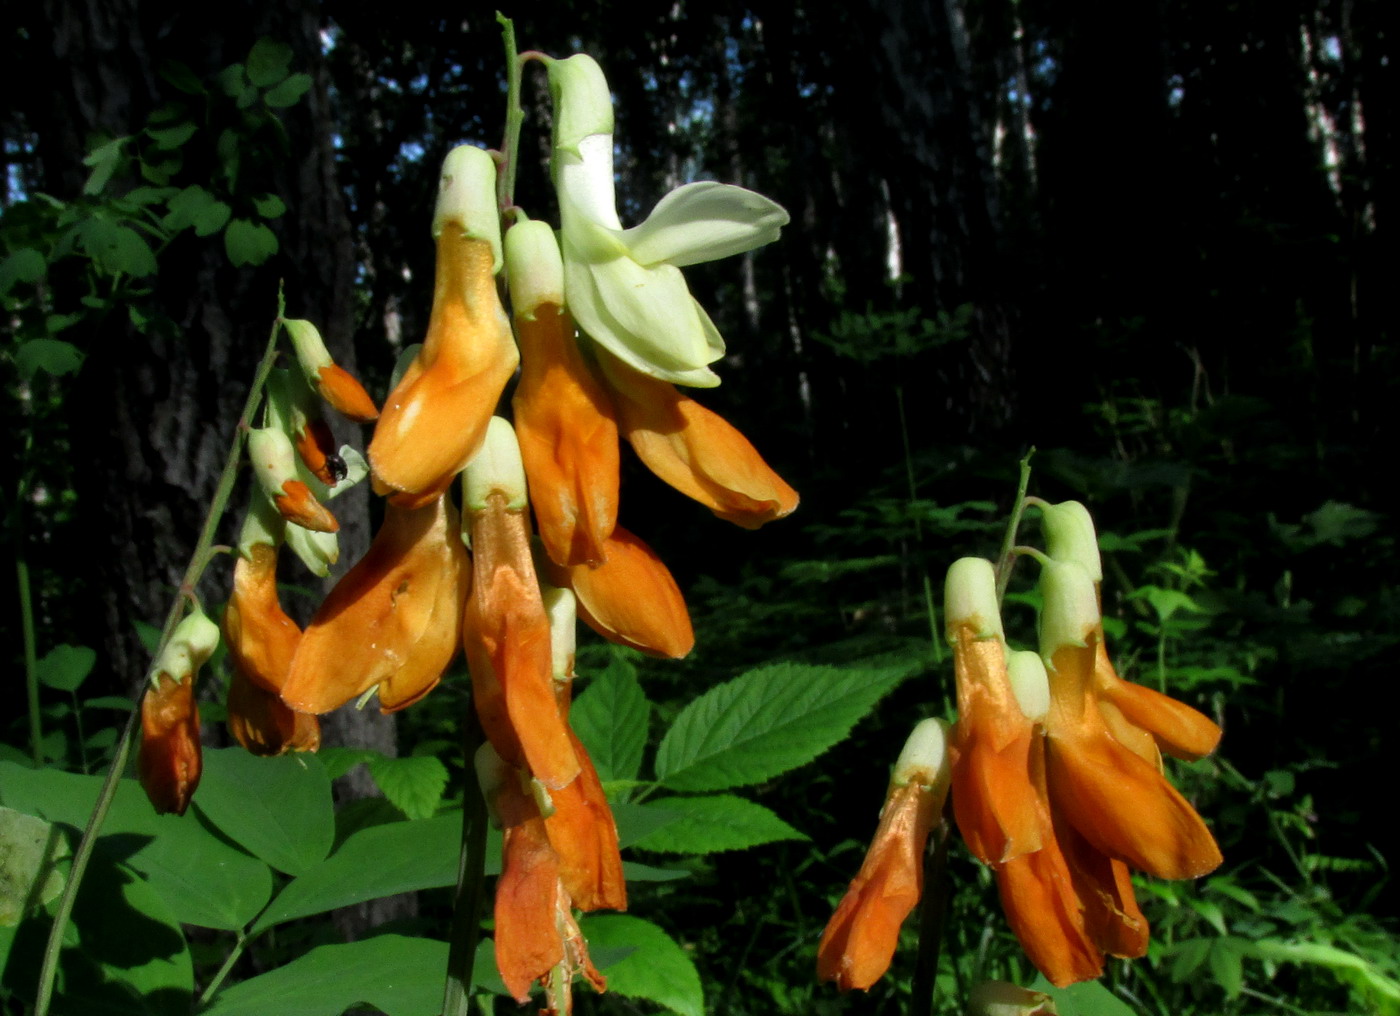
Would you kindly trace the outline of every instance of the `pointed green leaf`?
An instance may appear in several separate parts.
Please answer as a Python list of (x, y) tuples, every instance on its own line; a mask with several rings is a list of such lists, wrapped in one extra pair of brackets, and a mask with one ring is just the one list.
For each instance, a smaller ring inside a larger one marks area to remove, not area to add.
[(371, 775), (388, 800), (402, 811), (410, 819), (428, 818), (435, 812), (440, 802), (448, 780), (448, 772), (443, 763), (435, 757), (390, 757), (379, 755), (368, 759), (368, 767)]
[(448, 945), (439, 941), (395, 935), (382, 935), (352, 943), (320, 946), (281, 967), (224, 989), (200, 1016), (267, 1016), (276, 1012), (301, 1016), (338, 1016), (357, 1004), (366, 1004), (390, 1016), (436, 1016), (441, 1010)]
[(759, 668), (708, 691), (685, 708), (661, 741), (654, 764), (658, 780), (674, 790), (705, 791), (759, 783), (810, 761), (842, 739), (885, 693), (923, 666), (921, 659), (912, 659), (907, 663), (891, 663), (878, 669), (842, 668), (783, 662)]
[(703, 797), (671, 797), (656, 800), (647, 804), (680, 817), (633, 844), (643, 849), (666, 853), (701, 854), (742, 849), (776, 841), (808, 838), (767, 808), (749, 800), (730, 795), (716, 795)]
[(268, 91), (265, 96), (265, 101), (268, 106), (275, 108), (285, 108), (294, 105), (310, 88), (313, 82), (309, 74), (299, 73), (289, 76), (283, 81)]
[(193, 803), (220, 830), (273, 868), (295, 876), (302, 874), (326, 857), (335, 836), (330, 781), (316, 756), (305, 753), (271, 758), (257, 758), (238, 748), (205, 751), (203, 777)]
[(633, 952), (602, 970), (607, 975), (609, 992), (628, 997), (648, 999), (681, 1016), (704, 1016), (703, 991), (698, 973), (686, 952), (663, 930), (650, 922), (626, 914), (583, 917), (579, 925), (592, 952), (632, 947)]
[(123, 148), (129, 137), (119, 137), (101, 145), (84, 158), (83, 163), (93, 169), (84, 187), (83, 194), (88, 195), (96, 195), (103, 190), (115, 171), (120, 166), (123, 156)]
[(159, 75), (166, 81), (178, 90), (188, 95), (205, 95), (207, 91), (200, 80), (188, 66), (177, 61), (167, 60), (162, 63), (158, 71)]
[(429, 819), (388, 823), (363, 829), (349, 836), (336, 852), (289, 883), (273, 901), (252, 930), (257, 932), (274, 924), (397, 893), (450, 886), (456, 883), (462, 819), (460, 812), (449, 812)]
[(602, 781), (634, 780), (640, 772), (651, 707), (637, 679), (634, 666), (619, 656), (614, 656), (605, 670), (590, 682), (570, 709), (570, 723), (587, 749)]
[(197, 125), (187, 121), (169, 127), (155, 128), (146, 128), (145, 132), (153, 141), (157, 149), (170, 150), (181, 147), (193, 136), (197, 129)]
[(1041, 974), (1030, 986), (1031, 990), (1045, 993), (1051, 996), (1061, 1016), (1135, 1016), (1134, 1010), (1098, 981), (1089, 981), (1071, 985), (1063, 989), (1054, 987)]
[[(182, 816), (157, 816), (138, 783), (125, 778), (120, 784), (97, 846), (100, 853), (117, 857), (145, 878), (181, 923), (231, 930), (242, 928), (258, 914), (271, 896), (272, 876), (267, 866), (213, 834), (192, 812)], [(64, 773), (54, 769), (31, 770), (0, 762), (0, 803), (69, 827), (74, 842), (87, 821), (103, 781), (101, 777)]]
[(97, 652), (88, 646), (58, 645), (42, 658), (37, 665), (39, 680), (47, 686), (64, 691), (76, 691), (94, 667)]

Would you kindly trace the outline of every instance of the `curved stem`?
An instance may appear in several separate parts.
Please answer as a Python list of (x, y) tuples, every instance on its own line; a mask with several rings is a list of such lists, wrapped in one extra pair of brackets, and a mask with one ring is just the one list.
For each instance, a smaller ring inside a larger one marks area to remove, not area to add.
[(501, 25), (506, 58), (507, 89), (505, 131), (501, 149), (502, 161), (497, 180), (498, 207), (503, 213), (514, 204), (513, 198), (518, 162), (519, 141), (524, 118), (524, 113), (520, 98), (523, 60), (518, 53), (513, 21), (498, 12), (497, 21)]
[[(265, 352), (258, 366), (208, 512), (197, 543), (165, 621), (153, 659), (157, 658), (167, 645), (210, 558), (213, 538), (231, 495), (248, 430), (277, 351), (276, 343), (284, 307), (280, 291), (278, 320), (273, 323)], [(137, 723), (138, 711), (133, 710), (115, 748), (112, 762), (73, 859), (68, 879), (48, 938), (40, 971), (36, 996), (35, 1016), (47, 1016), (52, 1000), (57, 965), (63, 938), (88, 863), (128, 759)], [(144, 679), (140, 684), (142, 696), (149, 685)]]
[(1031, 474), (1030, 461), (1036, 450), (1032, 446), (1020, 462), (1020, 473), (1017, 493), (997, 563), (996, 576), (996, 585), (998, 602), (1003, 600), (1008, 586), (1015, 560), (1013, 550), (1022, 516), (1027, 503), (1026, 494)]
[(20, 606), (24, 664), (32, 756), (36, 764), (42, 766), (42, 725), (39, 701), (36, 649), (31, 587), (27, 563), (22, 551), (16, 559), (16, 568)]

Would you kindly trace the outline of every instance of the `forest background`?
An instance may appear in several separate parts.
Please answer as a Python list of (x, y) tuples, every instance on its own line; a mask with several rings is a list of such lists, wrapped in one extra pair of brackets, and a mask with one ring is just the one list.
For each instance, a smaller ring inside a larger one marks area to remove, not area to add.
[[(893, 743), (916, 717), (951, 713), (950, 666), (938, 646), (935, 591), (955, 557), (996, 552), (1022, 459), (1034, 445), (1032, 493), (1083, 500), (1096, 515), (1107, 557), (1106, 612), (1124, 675), (1165, 688), (1222, 720), (1222, 753), (1177, 774), (1222, 841), (1227, 868), (1202, 886), (1147, 886), (1154, 952), (1109, 982), (1138, 1012), (1362, 1012), (1397, 1005), (1395, 827), (1377, 821), (1393, 715), (1375, 703), (1393, 675), (1400, 620), (1385, 469), (1397, 436), (1394, 322), (1383, 292), (1395, 276), (1396, 56), (1381, 0), (1069, 5), (1035, 0), (836, 5), (685, 0), (629, 13), (602, 1), (512, 12), (522, 47), (595, 55), (615, 88), (621, 218), (633, 224), (672, 186), (707, 177), (748, 186), (784, 204), (793, 218), (780, 243), (735, 261), (690, 270), (691, 286), (730, 342), (721, 387), (701, 397), (746, 432), (804, 498), (796, 515), (755, 535), (710, 524), (705, 511), (629, 476), (622, 523), (646, 531), (688, 594), (699, 646), (685, 663), (665, 666), (585, 646), (579, 669), (635, 666), (660, 718), (672, 718), (701, 691), (768, 660), (845, 661), (894, 652), (923, 662), (832, 752), (751, 794), (792, 827), (765, 845), (668, 857), (692, 875), (633, 906), (684, 946), (699, 970), (710, 1012), (902, 1012), (906, 966), (865, 999), (811, 986), (814, 943), (874, 824)], [(380, 394), (397, 351), (424, 333), (432, 268), (428, 228), (441, 156), (456, 142), (500, 143), (504, 76), (494, 11), (477, 5), (90, 1), (13, 6), (5, 20), (0, 296), (5, 301), (3, 541), (18, 565), (0, 600), (12, 688), (3, 731), (8, 759), (33, 757), (20, 688), (28, 611), (46, 682), (39, 753), (49, 766), (97, 772), (116, 735), (112, 715), (77, 705), (130, 694), (148, 663), (137, 627), (163, 618), (206, 509), (284, 279), (289, 315), (316, 321), (337, 358)], [(944, 962), (951, 1013), (970, 976), (1033, 977), (999, 920), (989, 878), (956, 848)], [(438, 694), (398, 720), (344, 710), (331, 737), (390, 756), (441, 755), (456, 787), (453, 730), (464, 696)], [(426, 894), (343, 912), (311, 942), (432, 926), (444, 905)], [(531, 74), (519, 196), (534, 217), (547, 217), (548, 102)], [(371, 531), (363, 501), (342, 534), (341, 570), (359, 557)], [(63, 645), (96, 650), (78, 679), (62, 677)], [(338, 784), (345, 801), (377, 791), (362, 769)], [(200, 590), (209, 604), (225, 599), (228, 573), (214, 567)]]

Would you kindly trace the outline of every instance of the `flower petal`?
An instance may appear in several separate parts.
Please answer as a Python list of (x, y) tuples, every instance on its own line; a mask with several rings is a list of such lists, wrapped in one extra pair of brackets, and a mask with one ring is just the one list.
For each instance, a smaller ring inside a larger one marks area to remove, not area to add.
[(282, 691), (283, 702), (298, 712), (325, 713), (377, 686), (381, 710), (389, 713), (413, 703), (437, 683), (456, 651), (469, 571), (458, 531), (456, 511), (444, 497), (427, 506), (411, 510), (388, 505), (383, 525), (366, 555), (338, 581), (304, 632)]
[(277, 696), (254, 683), (236, 666), (230, 678), (227, 700), (227, 723), (230, 734), (247, 751), (258, 756), (275, 756), (290, 751), (315, 751), (319, 749), (321, 733), (318, 718), (291, 710)]
[(1212, 753), (1218, 745), (1222, 732), (1219, 726), (1199, 711), (1151, 688), (1123, 680), (1116, 675), (1101, 641), (1095, 659), (1095, 680), (1101, 695), (1116, 706), (1127, 721), (1151, 733), (1161, 750), (1179, 759), (1193, 761)]
[(788, 515), (797, 507), (798, 494), (769, 467), (749, 441), (727, 421), (678, 391), (674, 386), (639, 373), (604, 352), (602, 362), (613, 393), (622, 431), (650, 471), (680, 492), (706, 506), (719, 517), (748, 529), (756, 529), (765, 523)]
[(601, 563), (604, 543), (616, 525), (619, 478), (618, 434), (613, 407), (605, 388), (583, 359), (569, 316), (552, 305), (538, 306), (533, 320), (519, 318), (516, 325), (523, 354), (521, 377), (513, 399), (515, 427), (528, 479), (530, 499), (547, 553), (559, 565)]
[(1009, 924), (1032, 963), (1057, 987), (1096, 978), (1103, 972), (1103, 955), (1087, 934), (1083, 907), (1074, 887), (1071, 872), (1058, 843), (1052, 835), (1048, 835), (1041, 849), (1015, 858), (996, 868), (996, 877), (1003, 908)]
[(861, 867), (824, 931), (818, 950), (817, 979), (835, 981), (839, 990), (867, 989), (887, 971), (898, 942), (900, 928), (921, 897), (922, 885), (922, 856), (933, 820), (932, 793), (915, 782), (893, 789), (882, 810), (879, 826)]
[(202, 768), (199, 715), (193, 696), (193, 675), (180, 680), (160, 676), (155, 687), (148, 687), (142, 699), (142, 739), (139, 760), (140, 782), (157, 813), (184, 814), (200, 779)]
[(549, 581), (574, 590), (579, 617), (607, 640), (641, 650), (652, 656), (683, 658), (694, 646), (694, 633), (684, 601), (672, 575), (650, 547), (619, 525), (605, 544), (605, 562), (598, 566), (550, 567)]
[(716, 350), (717, 333), (699, 311), (679, 270), (664, 264), (646, 268), (625, 256), (592, 263), (580, 255), (569, 232), (563, 234), (565, 288), (570, 310), (582, 330), (619, 359), (640, 371), (668, 381), (710, 388), (720, 383), (707, 365), (723, 355), (722, 341)]
[(581, 767), (578, 778), (562, 789), (550, 793), (556, 811), (545, 820), (546, 828), (560, 862), (560, 876), (575, 906), (584, 911), (603, 909), (627, 910), (626, 889), (616, 825), (599, 778), (583, 744), (570, 729), (569, 735)]
[(285, 682), (302, 632), (280, 606), (276, 585), (277, 549), (270, 544), (254, 543), (247, 557), (240, 555), (234, 569), (234, 588), (222, 620), (223, 632), (235, 669), (268, 693), (277, 694)]
[(703, 180), (676, 188), (662, 198), (645, 221), (621, 234), (634, 260), (645, 266), (667, 263), (677, 267), (712, 261), (751, 250), (776, 240), (782, 227), (788, 224), (789, 216), (783, 208), (766, 197), (741, 187)]
[(377, 479), (386, 487), (416, 495), (444, 490), (481, 446), (488, 421), (520, 359), (497, 292), (493, 270), (495, 254), (489, 241), (466, 237), (451, 223), (439, 236), (434, 300), (426, 338), (419, 356), (386, 400), (367, 453)]

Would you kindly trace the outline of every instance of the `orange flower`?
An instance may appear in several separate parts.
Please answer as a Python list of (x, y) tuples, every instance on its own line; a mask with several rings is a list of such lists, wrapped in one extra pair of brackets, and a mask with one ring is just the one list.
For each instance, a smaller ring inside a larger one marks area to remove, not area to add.
[(363, 423), (377, 419), (379, 411), (359, 381), (338, 365), (332, 364), (317, 368), (315, 386), (322, 397), (336, 410), (353, 421)]
[(555, 695), (551, 627), (531, 554), (525, 479), (519, 446), (508, 421), (493, 416), (481, 450), (463, 476), (464, 505), (468, 514), (473, 552), (473, 589), (466, 605), (463, 634), (477, 711), (489, 740), (506, 763), (525, 769), (551, 789), (563, 788), (578, 776), (580, 767)]
[(952, 796), (957, 826), (973, 855), (993, 866), (1039, 849), (1042, 841), (1041, 798), (1031, 780), (1032, 752), (1041, 750), (1034, 723), (1020, 708), (1008, 668), (993, 567), (985, 559), (961, 558), (949, 568), (946, 584), (945, 607), (948, 640), (953, 649), (959, 720), (953, 731)]
[(163, 679), (153, 688), (148, 688), (142, 700), (142, 743), (139, 762), (140, 783), (158, 813), (184, 814), (200, 779), (202, 764), (199, 715), (193, 696), (193, 677), (182, 680)]
[(256, 685), (273, 694), (279, 693), (285, 681), (301, 636), (301, 630), (282, 609), (278, 598), (276, 578), (278, 551), (272, 544), (257, 542), (248, 547), (246, 554), (240, 553), (234, 568), (234, 588), (223, 617), (223, 632), (234, 667)]
[[(1133, 958), (1146, 953), (1149, 929), (1134, 897), (1128, 865), (1168, 878), (1196, 877), (1219, 864), (1219, 853), (1205, 825), (1161, 772), (1158, 744), (1179, 754), (1196, 755), (1213, 748), (1219, 729), (1187, 706), (1122, 681), (1113, 672), (1103, 645), (1096, 584), (1078, 560), (1042, 560), (1041, 652), (1054, 663), (1049, 679), (1035, 654), (1015, 653), (1009, 670), (1004, 658), (991, 562), (964, 559), (950, 568), (945, 606), (958, 677), (960, 719), (955, 733), (954, 810), (970, 850), (993, 867), (1008, 920), (1031, 961), (1058, 987), (1100, 975), (1105, 954)], [(1062, 550), (1074, 541), (1051, 541)], [(1087, 514), (1069, 520), (1086, 525)]]
[(284, 704), (301, 713), (325, 713), (377, 686), (381, 711), (388, 713), (412, 704), (434, 687), (456, 652), (463, 601), (468, 589), (469, 569), (458, 531), (457, 513), (447, 498), (438, 498), (422, 508), (409, 509), (387, 504), (384, 521), (366, 556), (339, 580), (310, 622), (297, 648), (281, 693)]
[(495, 896), (495, 952), (498, 969), (509, 992), (520, 1003), (527, 1001), (532, 983), (543, 981), (552, 992), (567, 992), (574, 973), (581, 972), (599, 992), (605, 989), (605, 981), (593, 966), (572, 911), (570, 897), (562, 879), (561, 865), (534, 797), (523, 789), (519, 771), (503, 763), (487, 744), (478, 756), (477, 767), (487, 799), (503, 829), (502, 868)]
[(619, 478), (618, 433), (609, 396), (584, 359), (567, 313), (551, 304), (537, 306), (532, 319), (517, 315), (516, 322), (523, 366), (513, 402), (515, 423), (541, 539), (550, 558), (559, 565), (599, 564), (604, 558), (604, 544), (616, 526)]
[(914, 729), (896, 766), (881, 814), (878, 829), (861, 867), (826, 928), (818, 948), (817, 971), (819, 980), (834, 980), (840, 990), (867, 989), (889, 968), (903, 923), (920, 899), (923, 885), (923, 854), (929, 834), (942, 809), (948, 786), (944, 728), (938, 720), (924, 720)]
[(183, 814), (199, 782), (202, 766), (199, 717), (194, 698), (194, 680), (198, 670), (218, 646), (219, 628), (196, 607), (177, 625), (152, 666), (142, 704), (142, 740), (139, 763), (140, 781), (157, 812)]
[(230, 679), (227, 698), (227, 724), (230, 733), (243, 748), (253, 754), (263, 756), (276, 756), (291, 751), (318, 751), (321, 735), (319, 721), (315, 716), (293, 711), (284, 704), (279, 697), (253, 682), (243, 670), (235, 666)]
[(549, 578), (554, 584), (571, 588), (577, 597), (579, 617), (605, 639), (640, 650), (656, 657), (683, 658), (694, 646), (694, 633), (684, 601), (672, 575), (648, 545), (619, 525), (605, 543), (605, 561), (597, 566), (549, 567)]
[(605, 351), (599, 350), (599, 358), (613, 394), (620, 430), (652, 473), (679, 491), (709, 508), (716, 516), (748, 529), (757, 529), (765, 523), (790, 514), (798, 504), (798, 494), (770, 468), (746, 438), (722, 418), (679, 391), (675, 385), (652, 378), (632, 368)]
[(582, 743), (570, 728), (568, 733), (581, 767), (578, 778), (550, 795), (556, 811), (545, 819), (547, 832), (560, 860), (560, 877), (575, 906), (584, 911), (603, 909), (627, 910), (626, 887), (616, 825), (594, 765)]
[[(434, 296), (426, 338), (418, 355), (386, 401), (367, 452), (378, 483), (401, 494), (397, 499), (406, 506), (417, 506), (446, 490), (452, 479), (478, 451), (503, 388), (520, 360), (497, 290), (495, 274), (499, 255), (499, 235), (491, 184), (472, 175), (488, 172), (494, 182), (494, 169), (486, 152), (464, 146), (453, 151), (444, 166), (443, 190), (433, 228), (437, 237), (437, 262)], [(459, 212), (443, 208), (476, 183), (486, 188), (490, 203), (490, 220), (473, 235)]]

